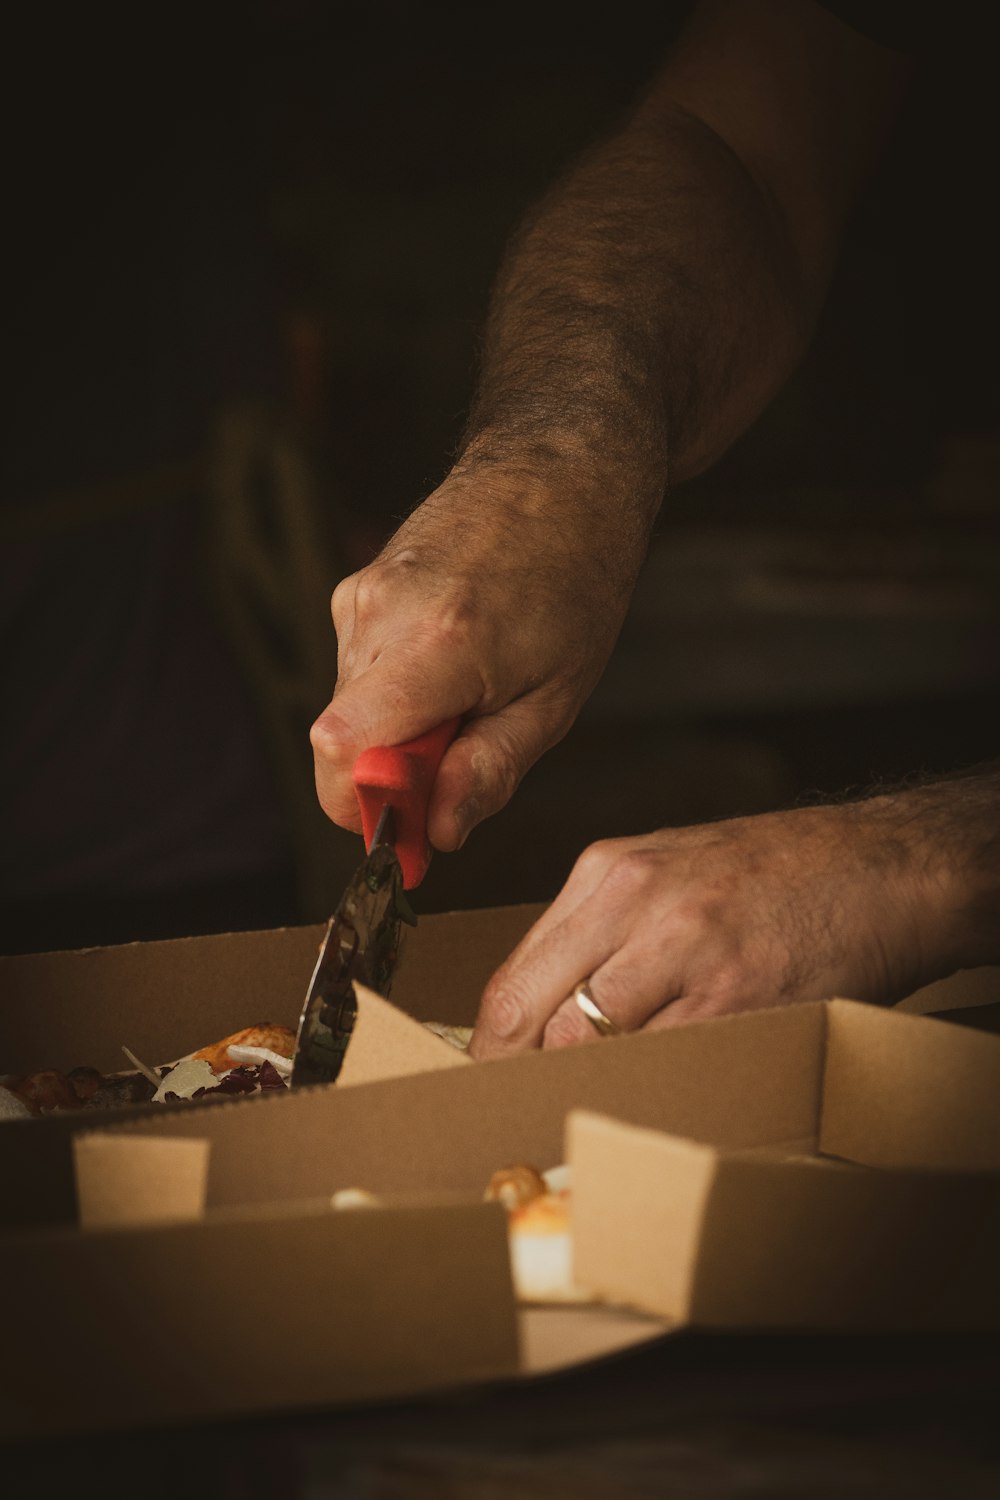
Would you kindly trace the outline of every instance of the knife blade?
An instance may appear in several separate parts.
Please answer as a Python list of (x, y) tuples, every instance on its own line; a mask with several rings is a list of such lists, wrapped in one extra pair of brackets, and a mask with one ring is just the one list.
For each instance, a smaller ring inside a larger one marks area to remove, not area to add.
[(428, 802), (439, 764), (460, 723), (455, 717), (414, 741), (391, 747), (372, 747), (360, 754), (351, 773), (361, 813), (367, 856), (349, 883), (325, 931), (300, 1018), (290, 1085), (333, 1081), (339, 1073), (356, 1018), (355, 980), (387, 997), (401, 949), (401, 923), (417, 924), (405, 892), (418, 886), (428, 867), (431, 853), (426, 831)]

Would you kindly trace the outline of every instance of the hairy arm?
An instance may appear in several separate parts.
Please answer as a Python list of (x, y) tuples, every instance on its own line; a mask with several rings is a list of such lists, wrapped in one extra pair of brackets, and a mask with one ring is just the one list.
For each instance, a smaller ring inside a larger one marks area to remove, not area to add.
[(454, 850), (479, 820), (505, 804), (529, 766), (567, 731), (601, 674), (617, 638), (666, 485), (704, 469), (753, 420), (802, 354), (827, 285), (845, 217), (889, 126), (907, 69), (901, 59), (857, 35), (810, 0), (713, 0), (698, 7), (692, 23), (629, 116), (556, 184), (516, 236), (498, 278), (486, 333), (479, 388), (457, 462), (444, 483), (410, 516), (372, 565), (341, 583), (332, 601), (340, 652), (335, 696), (313, 728), (318, 793), (329, 816), (350, 829), (360, 827), (349, 771), (358, 752), (368, 744), (402, 742), (455, 714), (466, 721), (439, 769), (429, 813), (430, 842)]
[(888, 1005), (956, 969), (1000, 962), (1000, 765), (977, 767), (959, 777), (877, 793), (859, 801), (774, 813), (596, 844), (583, 853), (561, 894), (487, 986), (471, 1051), (480, 1058), (529, 1047), (566, 1045), (596, 1038), (590, 1024), (567, 995), (585, 977), (600, 1009), (623, 1030), (656, 1029), (734, 1011), (841, 996)]
[(599, 475), (648, 510), (658, 506), (666, 479), (679, 482), (706, 467), (753, 421), (803, 353), (826, 291), (846, 217), (891, 124), (906, 75), (906, 63), (857, 35), (810, 0), (719, 0), (699, 6), (694, 21), (631, 114), (614, 134), (588, 153), (538, 205), (513, 242), (499, 276), (486, 335), (482, 375), (462, 455), (468, 463), (522, 461)]

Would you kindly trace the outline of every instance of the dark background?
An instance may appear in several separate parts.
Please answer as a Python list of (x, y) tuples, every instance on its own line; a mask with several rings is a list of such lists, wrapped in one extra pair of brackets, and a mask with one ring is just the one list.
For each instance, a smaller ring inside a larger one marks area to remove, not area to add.
[[(327, 914), (361, 854), (360, 841), (328, 827), (315, 805), (307, 727), (329, 696), (336, 662), (328, 595), (444, 474), (468, 404), (487, 293), (506, 235), (555, 173), (612, 122), (652, 71), (688, 7), (626, 0), (612, 7), (379, 3), (351, 9), (303, 3), (247, 8), (236, 28), (178, 15), (158, 29), (87, 19), (23, 25), (10, 50), (19, 76), (8, 98), (9, 370), (3, 481), (6, 847), (2, 888), (6, 952), (317, 919)], [(995, 365), (994, 96), (986, 49), (958, 12), (933, 40), (888, 154), (855, 217), (813, 350), (766, 415), (712, 472), (670, 494), (618, 653), (575, 729), (528, 777), (517, 799), (456, 856), (437, 858), (417, 899), (420, 911), (550, 897), (593, 838), (769, 808), (995, 757), (998, 683), (1000, 394)]]

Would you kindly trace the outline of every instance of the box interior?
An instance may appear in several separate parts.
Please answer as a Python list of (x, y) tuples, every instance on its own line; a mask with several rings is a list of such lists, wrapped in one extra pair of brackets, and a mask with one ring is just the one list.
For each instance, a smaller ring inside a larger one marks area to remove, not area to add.
[[(33, 1352), (4, 1378), (3, 1421), (11, 1431), (113, 1425), (375, 1399), (559, 1368), (625, 1348), (679, 1326), (989, 1327), (1000, 1322), (995, 1267), (1000, 1248), (1000, 1039), (904, 1012), (988, 1004), (1000, 994), (996, 970), (956, 976), (890, 1012), (839, 1000), (763, 1011), (477, 1065), (417, 1024), (422, 1019), (470, 1023), (484, 981), (538, 914), (539, 907), (423, 918), (404, 959), (391, 1004), (361, 990), (358, 1025), (339, 1084), (252, 1097), (3, 1123), (0, 1133), (1, 1276), (25, 1293), (13, 1302), (8, 1338)], [(323, 928), (306, 928), (4, 960), (3, 1068), (119, 1066), (122, 1041), (147, 1060), (165, 1061), (259, 1019), (296, 1023)], [(577, 1274), (620, 1306), (514, 1310), (504, 1216), (481, 1196), (494, 1170), (523, 1161), (541, 1168), (571, 1161)], [(93, 1382), (45, 1358), (39, 1327), (73, 1332), (74, 1343), (106, 1349)], [(73, 1151), (97, 1173), (96, 1225), (159, 1215), (161, 1222), (79, 1229)], [(361, 1186), (388, 1198), (383, 1206), (347, 1214), (330, 1209), (331, 1193)], [(119, 1177), (100, 1164), (109, 1148)]]

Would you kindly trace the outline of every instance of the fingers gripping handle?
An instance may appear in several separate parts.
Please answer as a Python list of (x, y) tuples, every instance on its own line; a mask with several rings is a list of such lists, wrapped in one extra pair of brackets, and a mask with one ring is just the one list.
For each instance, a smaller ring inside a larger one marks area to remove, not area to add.
[(404, 744), (388, 747), (371, 747), (362, 752), (355, 761), (352, 777), (361, 813), (366, 848), (370, 848), (382, 809), (387, 803), (393, 808), (395, 832), (394, 846), (402, 868), (404, 888), (411, 889), (419, 885), (427, 870), (431, 853), (427, 838), (427, 814), (431, 791), (441, 759), (458, 730), (460, 720), (454, 717), (418, 738)]

